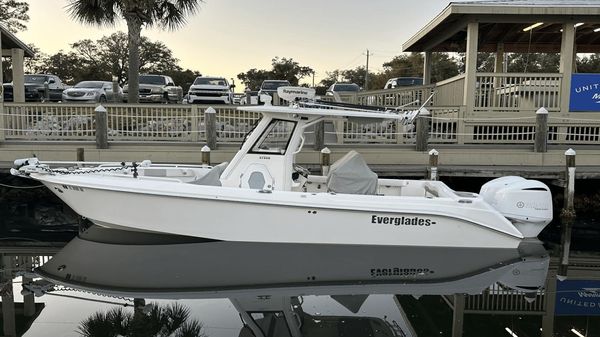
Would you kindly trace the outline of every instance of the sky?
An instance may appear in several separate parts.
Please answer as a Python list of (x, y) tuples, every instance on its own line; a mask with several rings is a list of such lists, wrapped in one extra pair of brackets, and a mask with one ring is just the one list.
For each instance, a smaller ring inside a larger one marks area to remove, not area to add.
[[(294, 0), (252, 0), (204, 0), (199, 11), (188, 19), (186, 25), (175, 31), (165, 31), (155, 28), (141, 30), (144, 36), (164, 42), (179, 60), (181, 67), (199, 71), (204, 75), (219, 76), (236, 79), (238, 74), (253, 68), (270, 70), (271, 59), (277, 56), (292, 58), (303, 66), (309, 66), (315, 70), (315, 84), (325, 77), (327, 71), (349, 69), (366, 64), (366, 49), (371, 53), (369, 68), (376, 71), (381, 69), (383, 63), (390, 60), (401, 52), (401, 45), (438, 14), (448, 5), (449, 0)], [(101, 27), (82, 24), (71, 19), (65, 10), (68, 0), (26, 0), (30, 5), (28, 29), (15, 34), (26, 43), (32, 43), (48, 54), (70, 49), (70, 44), (83, 39), (98, 39), (119, 30), (126, 31), (125, 22), (120, 22), (116, 27)], [(311, 83), (312, 79), (305, 78), (300, 82)]]

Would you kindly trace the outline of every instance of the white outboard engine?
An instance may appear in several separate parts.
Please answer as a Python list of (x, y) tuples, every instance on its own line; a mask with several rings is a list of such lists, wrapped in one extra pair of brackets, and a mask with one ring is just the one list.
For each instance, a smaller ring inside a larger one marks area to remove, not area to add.
[(553, 218), (552, 197), (550, 190), (544, 183), (534, 180), (528, 180), (514, 175), (495, 179), (487, 183), (482, 186), (479, 194), (486, 202), (492, 206), (513, 223), (518, 230), (522, 233), (524, 237), (536, 237)]

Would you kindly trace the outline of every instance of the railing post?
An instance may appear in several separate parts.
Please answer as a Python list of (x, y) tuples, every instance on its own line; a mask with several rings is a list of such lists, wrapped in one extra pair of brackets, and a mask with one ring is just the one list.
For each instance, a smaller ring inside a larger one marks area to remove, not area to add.
[(108, 149), (108, 119), (107, 112), (106, 108), (99, 104), (95, 109), (95, 124), (96, 146), (99, 149)]
[(536, 122), (535, 141), (534, 152), (547, 152), (548, 127), (548, 111), (543, 107), (536, 111)]
[(246, 95), (246, 104), (244, 105), (251, 105), (252, 103), (251, 99), (252, 97), (251, 92), (248, 88), (248, 91), (247, 89), (245, 93)]
[(416, 125), (417, 130), (416, 131), (416, 151), (420, 151), (422, 152), (427, 150), (429, 134), (429, 125), (431, 113), (425, 108), (422, 108), (417, 118)]
[(190, 134), (191, 141), (195, 143), (199, 141), (199, 129), (200, 119), (199, 110), (197, 106), (195, 105), (191, 105), (191, 109), (190, 114), (191, 125), (190, 129), (191, 135)]
[(461, 145), (465, 144), (466, 134), (466, 107), (467, 106), (461, 105), (458, 110), (457, 119), (457, 144), (461, 144)]
[(569, 149), (565, 152), (566, 164), (564, 198), (564, 204), (561, 213), (562, 232), (561, 235), (561, 255), (557, 275), (557, 279), (561, 281), (565, 280), (567, 277), (569, 261), (571, 234), (572, 225), (575, 218), (574, 200), (575, 182), (575, 173), (576, 169), (575, 164), (576, 153), (573, 149)]
[(438, 180), (438, 157), (439, 153), (437, 150), (433, 149), (429, 151), (429, 160), (428, 175), (428, 179), (431, 180)]
[(314, 125), (314, 132), (315, 138), (314, 149), (318, 151), (319, 150), (323, 149), (325, 146), (325, 130), (324, 121), (320, 121)]
[(331, 151), (326, 147), (321, 150), (321, 174), (324, 176), (328, 175), (330, 167), (330, 159)]
[(211, 150), (210, 147), (205, 145), (206, 146), (203, 146), (201, 150), (202, 158), (202, 164), (205, 165), (210, 165), (211, 162), (210, 159)]
[(204, 112), (204, 118), (206, 133), (206, 141), (209, 148), (214, 150), (217, 149), (217, 136), (216, 115), (216, 111), (213, 107), (208, 107)]
[[(0, 100), (0, 143), (4, 142), (6, 139), (5, 124), (6, 126), (5, 120), (8, 118), (5, 114), (4, 104), (1, 98)], [(0, 87), (0, 95), (3, 95), (3, 91)]]

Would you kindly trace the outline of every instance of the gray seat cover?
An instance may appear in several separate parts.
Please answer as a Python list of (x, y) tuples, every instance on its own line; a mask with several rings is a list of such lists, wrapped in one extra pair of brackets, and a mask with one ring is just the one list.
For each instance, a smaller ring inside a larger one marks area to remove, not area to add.
[(333, 164), (330, 169), (327, 179), (327, 186), (329, 191), (337, 193), (352, 194), (359, 194), (372, 195), (377, 193), (378, 176), (368, 166), (360, 154), (353, 150), (348, 153)]
[(203, 176), (189, 183), (191, 184), (201, 185), (216, 186), (221, 186), (220, 177), (223, 172), (227, 166), (229, 162), (224, 162), (215, 166), (208, 172)]

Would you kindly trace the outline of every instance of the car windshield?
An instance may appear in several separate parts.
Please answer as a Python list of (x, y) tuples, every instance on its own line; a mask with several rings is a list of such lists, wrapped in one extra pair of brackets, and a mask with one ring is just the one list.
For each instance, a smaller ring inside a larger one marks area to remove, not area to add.
[(354, 92), (359, 91), (359, 86), (356, 84), (336, 84), (333, 90), (336, 91), (349, 91)]
[(196, 85), (211, 85), (226, 86), (227, 84), (226, 80), (223, 78), (213, 78), (203, 77), (199, 77), (197, 78), (196, 78), (193, 84)]
[(166, 84), (165, 80), (163, 76), (155, 75), (142, 75), (140, 76), (139, 77), (139, 83), (142, 84), (162, 85)]
[(104, 82), (96, 81), (83, 81), (78, 83), (73, 87), (78, 88), (102, 88), (104, 84)]
[(266, 90), (274, 90), (282, 86), (288, 86), (291, 84), (287, 81), (279, 81), (273, 82), (275, 81), (270, 81), (268, 82), (263, 82), (261, 88), (261, 89)]
[(420, 78), (399, 78), (395, 81), (397, 81), (397, 86), (406, 86), (417, 85), (421, 85), (423, 84), (423, 80)]
[(25, 75), (24, 78), (24, 82), (27, 83), (31, 83), (44, 84), (44, 82), (48, 81), (48, 76), (38, 75)]

